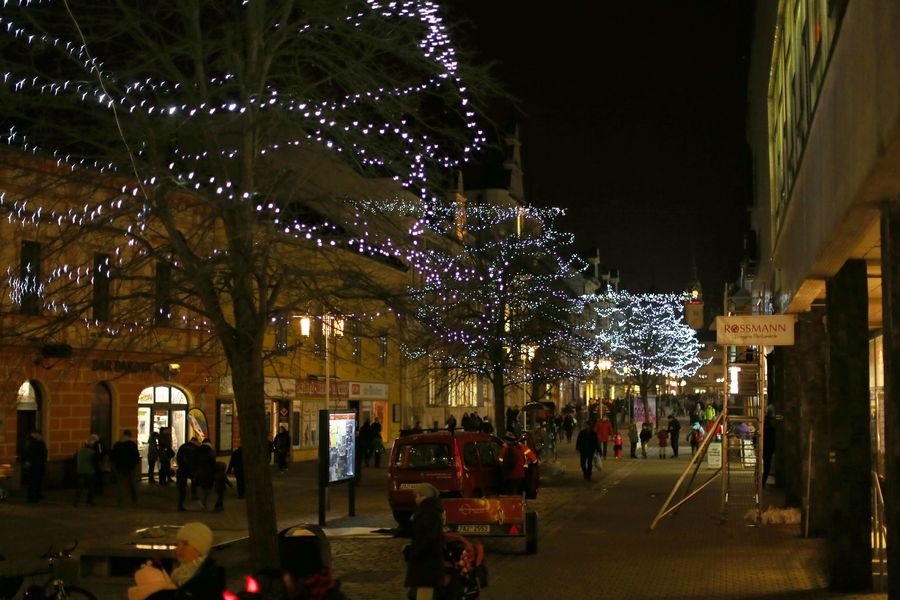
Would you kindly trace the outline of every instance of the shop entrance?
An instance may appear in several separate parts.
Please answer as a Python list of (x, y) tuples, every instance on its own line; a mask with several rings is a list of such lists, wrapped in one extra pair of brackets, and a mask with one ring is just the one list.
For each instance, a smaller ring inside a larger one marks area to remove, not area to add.
[(141, 457), (141, 473), (146, 474), (148, 469), (147, 452), (149, 436), (152, 431), (159, 431), (164, 427), (171, 427), (172, 447), (175, 451), (187, 440), (189, 435), (187, 414), (188, 404), (188, 399), (185, 393), (179, 388), (169, 384), (162, 384), (146, 388), (140, 393), (138, 401), (138, 428), (137, 441)]

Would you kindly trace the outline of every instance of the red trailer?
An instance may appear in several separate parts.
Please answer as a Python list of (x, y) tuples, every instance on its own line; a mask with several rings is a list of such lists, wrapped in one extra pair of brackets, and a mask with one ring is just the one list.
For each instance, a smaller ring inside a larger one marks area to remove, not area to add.
[(537, 512), (528, 510), (525, 497), (520, 495), (502, 495), (493, 497), (479, 498), (443, 498), (442, 502), (448, 529), (467, 536), (490, 537), (517, 537), (525, 539), (525, 553), (534, 554), (537, 550)]

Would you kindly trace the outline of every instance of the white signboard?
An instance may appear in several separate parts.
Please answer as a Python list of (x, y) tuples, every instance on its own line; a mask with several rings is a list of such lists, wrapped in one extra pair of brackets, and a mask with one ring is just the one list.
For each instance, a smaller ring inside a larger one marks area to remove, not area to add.
[(757, 345), (761, 346), (794, 345), (794, 327), (795, 319), (794, 315), (746, 315), (742, 316), (720, 316), (716, 318), (717, 345)]
[(710, 443), (707, 449), (707, 464), (708, 468), (719, 469), (722, 465), (722, 443), (714, 441), (715, 442)]

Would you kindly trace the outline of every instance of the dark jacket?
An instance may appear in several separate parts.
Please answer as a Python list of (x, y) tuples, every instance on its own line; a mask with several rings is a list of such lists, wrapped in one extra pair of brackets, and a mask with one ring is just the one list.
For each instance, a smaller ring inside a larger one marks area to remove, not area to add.
[(593, 454), (598, 450), (599, 446), (597, 436), (594, 430), (588, 427), (586, 427), (580, 431), (577, 437), (575, 446), (577, 451), (583, 456), (588, 456)]
[(216, 463), (217, 463), (214, 451), (211, 444), (203, 443), (200, 447), (196, 448), (194, 455), (193, 477), (199, 486), (207, 489), (213, 487), (215, 477)]
[(152, 432), (148, 439), (147, 455), (148, 461), (154, 462), (158, 460), (160, 456), (159, 449), (159, 436), (158, 432)]
[(175, 458), (178, 466), (178, 475), (182, 477), (186, 477), (190, 478), (195, 477), (196, 463), (196, 458), (198, 446), (189, 441), (181, 445), (178, 450)]
[(417, 507), (411, 521), (411, 544), (406, 552), (407, 566), (405, 581), (405, 586), (410, 587), (436, 588), (440, 586), (443, 580), (443, 511), (439, 498), (425, 498)]
[(137, 444), (135, 441), (129, 438), (118, 441), (113, 445), (110, 451), (110, 459), (113, 468), (117, 473), (128, 474), (139, 464), (141, 459)]

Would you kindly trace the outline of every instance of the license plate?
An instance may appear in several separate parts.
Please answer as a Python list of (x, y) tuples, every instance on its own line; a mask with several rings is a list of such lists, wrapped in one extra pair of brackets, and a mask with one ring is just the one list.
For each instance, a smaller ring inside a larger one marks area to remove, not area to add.
[(401, 483), (399, 487), (400, 490), (412, 489), (417, 485), (419, 485), (416, 483)]
[(486, 524), (461, 524), (457, 526), (457, 532), (462, 533), (490, 533), (490, 525)]

